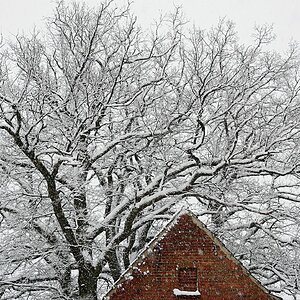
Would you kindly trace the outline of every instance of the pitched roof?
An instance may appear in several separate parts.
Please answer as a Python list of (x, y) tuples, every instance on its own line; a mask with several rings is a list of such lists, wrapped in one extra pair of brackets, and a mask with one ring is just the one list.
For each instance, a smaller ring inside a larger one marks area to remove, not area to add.
[(127, 269), (114, 284), (106, 294), (103, 298), (103, 300), (109, 300), (111, 296), (114, 292), (122, 283), (130, 278), (133, 271), (135, 269), (152, 253), (155, 247), (175, 225), (181, 216), (186, 215), (190, 217), (193, 222), (197, 226), (205, 232), (208, 237), (213, 241), (215, 245), (219, 246), (221, 250), (225, 253), (226, 257), (231, 260), (234, 264), (238, 265), (242, 270), (258, 287), (275, 300), (282, 300), (282, 298), (270, 294), (268, 290), (255, 278), (251, 274), (233, 255), (227, 248), (192, 212), (188, 210), (183, 210), (174, 215), (174, 216), (167, 224), (150, 242), (131, 264)]

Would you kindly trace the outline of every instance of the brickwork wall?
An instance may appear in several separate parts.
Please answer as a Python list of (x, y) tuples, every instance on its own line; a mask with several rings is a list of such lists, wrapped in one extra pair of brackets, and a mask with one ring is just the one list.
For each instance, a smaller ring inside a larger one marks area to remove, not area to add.
[[(119, 283), (117, 287), (108, 299), (113, 300), (181, 300), (185, 299), (192, 300), (236, 300), (240, 299), (251, 300), (263, 300), (274, 299), (249, 277), (247, 273), (219, 247), (207, 233), (194, 222), (191, 216), (187, 215), (183, 215), (178, 218), (177, 222), (154, 247), (151, 253), (146, 255), (145, 259), (136, 265), (131, 274), (127, 274), (127, 278)], [(198, 289), (202, 295), (198, 296), (175, 296), (172, 289), (180, 289), (180, 283), (178, 280), (178, 268), (197, 268), (198, 272)]]

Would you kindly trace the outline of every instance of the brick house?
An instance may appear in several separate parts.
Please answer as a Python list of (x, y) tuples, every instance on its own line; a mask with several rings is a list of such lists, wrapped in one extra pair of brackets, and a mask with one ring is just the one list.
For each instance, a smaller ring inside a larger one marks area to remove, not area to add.
[(158, 235), (139, 256), (115, 284), (103, 299), (108, 300), (181, 300), (185, 299), (192, 300), (236, 300), (240, 299), (257, 300), (267, 300), (282, 299), (272, 295), (256, 280), (215, 236), (190, 212), (182, 212), (175, 217)]

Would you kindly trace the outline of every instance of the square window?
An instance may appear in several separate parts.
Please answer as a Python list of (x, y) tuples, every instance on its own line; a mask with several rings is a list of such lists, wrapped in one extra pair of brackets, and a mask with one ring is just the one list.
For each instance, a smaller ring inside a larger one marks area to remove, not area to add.
[(179, 268), (178, 271), (179, 289), (183, 291), (194, 291), (198, 290), (197, 277), (197, 268)]

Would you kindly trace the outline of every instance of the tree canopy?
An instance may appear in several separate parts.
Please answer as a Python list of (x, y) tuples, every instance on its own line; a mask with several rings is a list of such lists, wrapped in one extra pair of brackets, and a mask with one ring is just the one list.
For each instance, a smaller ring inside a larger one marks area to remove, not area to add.
[(0, 168), (1, 175), (0, 216), (0, 299), (98, 299), (120, 275), (167, 219), (182, 206), (189, 207), (201, 218), (205, 218), (210, 226), (252, 273), (273, 292), (283, 291), (294, 296), (299, 294), (299, 182), (300, 131), (299, 78), (299, 52), (294, 44), (282, 55), (271, 50), (272, 32), (265, 26), (256, 29), (252, 46), (240, 44), (232, 22), (224, 20), (209, 30), (191, 28), (184, 21), (180, 9), (161, 19), (147, 31), (141, 29), (129, 6), (119, 9), (111, 2), (103, 2), (96, 10), (77, 4), (67, 6), (61, 1), (47, 23), (47, 31), (29, 36), (17, 36), (14, 41), (3, 42), (0, 51)]

